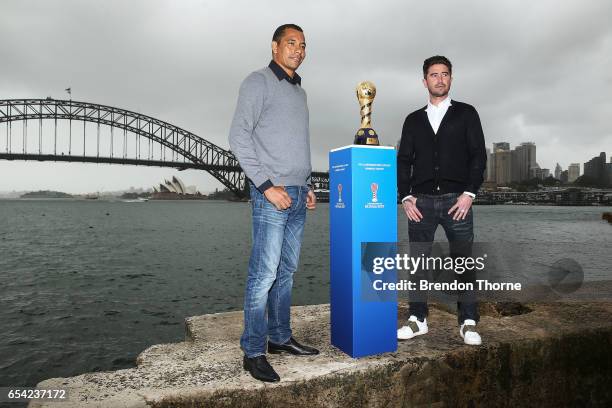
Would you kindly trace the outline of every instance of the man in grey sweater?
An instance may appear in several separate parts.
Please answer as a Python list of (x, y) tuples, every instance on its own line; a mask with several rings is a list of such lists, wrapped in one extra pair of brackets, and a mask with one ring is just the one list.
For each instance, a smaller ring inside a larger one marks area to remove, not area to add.
[(252, 232), (253, 244), (249, 263), (244, 304), (244, 330), (240, 343), (244, 353), (243, 366), (254, 378), (275, 383), (281, 379), (266, 359), (266, 350), (271, 353), (288, 353), (296, 355), (313, 355), (319, 352), (314, 348), (300, 344), (293, 338), (290, 325), (291, 293), (294, 273), (297, 269), (307, 208), (314, 209), (316, 204), (315, 194), (309, 186), (311, 170), (309, 136), (309, 116), (305, 91), (301, 87), (301, 77), (295, 72), (305, 57), (305, 41), (302, 29), (295, 24), (286, 24), (277, 28), (272, 39), (272, 60), (268, 66), (252, 73), (244, 80), (240, 88), (238, 102), (231, 126), (229, 140), (231, 149), (238, 160), (249, 181), (251, 199), (253, 228)]

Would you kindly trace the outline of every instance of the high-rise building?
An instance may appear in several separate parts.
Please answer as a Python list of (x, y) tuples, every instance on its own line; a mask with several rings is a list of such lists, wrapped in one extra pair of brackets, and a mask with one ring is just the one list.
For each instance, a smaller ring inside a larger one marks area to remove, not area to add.
[(487, 165), (489, 172), (488, 170), (489, 180), (487, 181), (496, 182), (496, 167), (495, 156), (495, 152), (491, 152), (489, 155)]
[(601, 152), (600, 155), (593, 158), (584, 164), (584, 175), (598, 184), (602, 184), (603, 185), (607, 184), (606, 165), (606, 156), (604, 152)]
[(489, 182), (495, 182), (495, 164), (494, 155), (489, 148), (486, 148), (487, 159), (486, 174), (485, 180)]
[(556, 179), (560, 179), (561, 174), (562, 170), (561, 166), (557, 162), (554, 172), (554, 176)]
[(511, 178), (512, 182), (519, 182), (523, 180), (521, 180), (520, 167), (520, 156), (521, 150), (520, 152), (519, 147), (517, 147), (511, 151)]
[(573, 183), (580, 175), (580, 164), (578, 163), (573, 163), (569, 165), (568, 170), (568, 181), (569, 183)]
[[(506, 184), (510, 182), (520, 182), (528, 179), (532, 177), (531, 170), (536, 164), (536, 148), (535, 143), (531, 142), (522, 143), (513, 150), (510, 150), (510, 143), (506, 142), (497, 142), (493, 144), (493, 150), (489, 156), (489, 161), (491, 165), (487, 174), (487, 181), (494, 181), (498, 184)], [(504, 162), (498, 165), (496, 161), (499, 156), (503, 158)], [(511, 152), (509, 156), (504, 154), (500, 156), (497, 153), (499, 152)], [(504, 173), (500, 175), (496, 174), (499, 169)], [(506, 168), (510, 162), (510, 169)]]
[[(487, 175), (489, 181), (494, 181), (498, 184), (503, 185), (513, 182), (520, 182), (529, 179), (531, 177), (531, 170), (536, 164), (536, 147), (534, 143), (530, 142), (522, 143), (513, 150), (510, 150), (510, 144), (507, 142), (497, 142), (493, 144), (493, 149), (489, 156), (489, 162), (490, 166)], [(500, 163), (496, 162), (498, 158), (504, 161)]]
[(520, 182), (532, 178), (532, 174), (531, 169), (536, 165), (536, 147), (534, 143), (530, 142), (525, 142), (516, 147), (512, 152), (512, 164), (511, 177), (513, 181)]
[(542, 169), (541, 170), (541, 179), (543, 180), (549, 177), (550, 175), (550, 169), (544, 168)]
[(508, 149), (509, 150), (498, 149), (495, 153), (495, 173), (496, 183), (499, 185), (508, 185), (512, 180), (512, 152)]
[(497, 142), (493, 144), (492, 151), (488, 152), (487, 174), (488, 178), (487, 180), (494, 183), (499, 184), (499, 180), (497, 178), (497, 168), (496, 153), (499, 151), (508, 151), (510, 148), (509, 143), (505, 142)]
[(519, 181), (523, 181), (531, 178), (531, 169), (536, 166), (536, 147), (535, 143), (531, 142), (525, 142), (516, 147), (517, 152), (515, 156), (517, 160), (515, 173)]

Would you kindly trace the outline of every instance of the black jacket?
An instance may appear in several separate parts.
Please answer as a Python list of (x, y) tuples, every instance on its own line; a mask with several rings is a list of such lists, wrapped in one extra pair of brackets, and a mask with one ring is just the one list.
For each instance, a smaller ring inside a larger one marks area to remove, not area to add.
[(409, 114), (404, 122), (398, 155), (398, 187), (400, 200), (411, 193), (443, 194), (443, 193), (468, 191), (476, 194), (482, 184), (487, 160), (484, 137), (478, 113), (474, 107), (468, 104), (452, 100), (436, 135), (429, 122), (425, 107)]

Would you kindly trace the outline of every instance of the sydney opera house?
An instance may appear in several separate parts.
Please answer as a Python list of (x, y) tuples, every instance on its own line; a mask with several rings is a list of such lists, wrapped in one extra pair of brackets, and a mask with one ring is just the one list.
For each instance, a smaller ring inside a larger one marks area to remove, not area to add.
[(207, 197), (203, 195), (193, 186), (185, 186), (181, 180), (174, 176), (173, 176), (171, 180), (164, 180), (164, 183), (160, 183), (159, 186), (153, 186), (153, 190), (152, 199), (203, 199)]

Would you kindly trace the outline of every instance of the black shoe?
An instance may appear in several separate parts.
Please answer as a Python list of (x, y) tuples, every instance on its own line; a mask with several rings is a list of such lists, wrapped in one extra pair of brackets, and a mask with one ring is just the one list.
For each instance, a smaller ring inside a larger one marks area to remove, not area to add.
[(315, 355), (319, 354), (319, 350), (312, 347), (299, 344), (292, 336), (286, 343), (282, 344), (276, 344), (268, 341), (268, 352), (273, 354), (277, 354), (285, 352), (295, 355)]
[(277, 382), (281, 380), (279, 376), (268, 362), (265, 356), (264, 355), (251, 358), (244, 356), (243, 361), (243, 368), (248, 371), (256, 379), (266, 382)]

